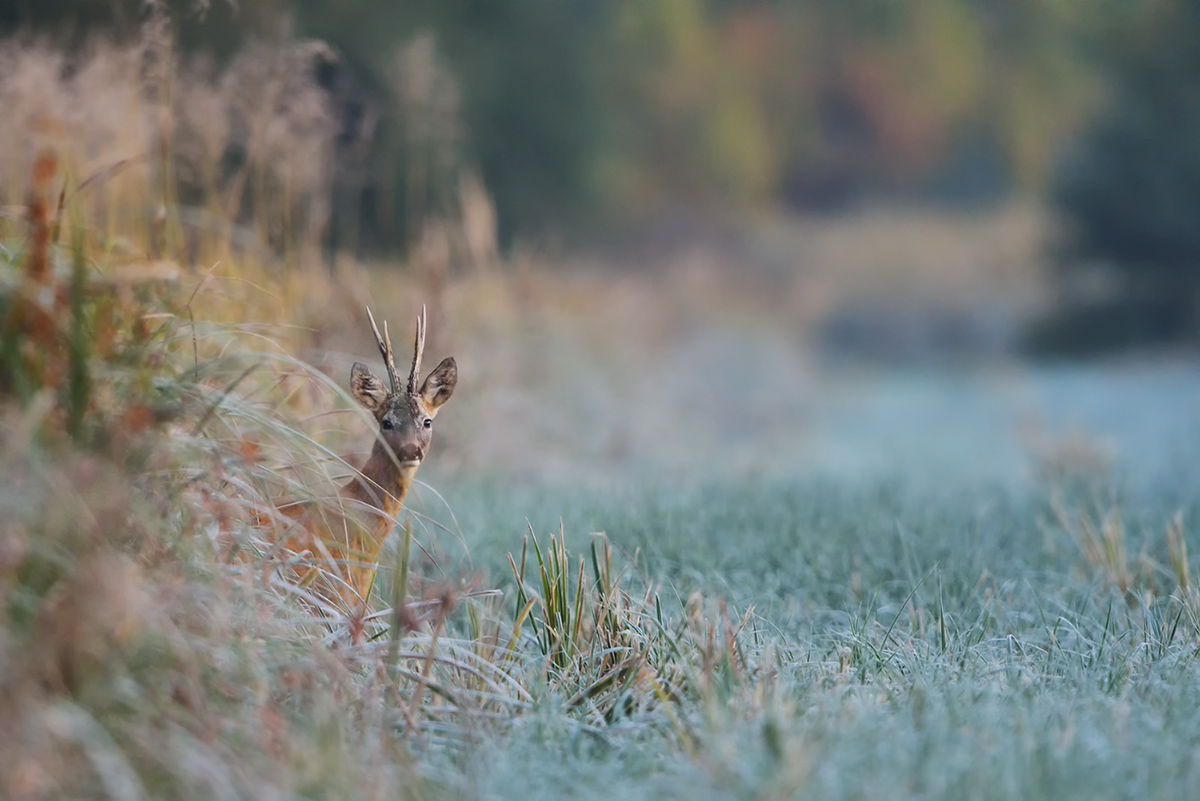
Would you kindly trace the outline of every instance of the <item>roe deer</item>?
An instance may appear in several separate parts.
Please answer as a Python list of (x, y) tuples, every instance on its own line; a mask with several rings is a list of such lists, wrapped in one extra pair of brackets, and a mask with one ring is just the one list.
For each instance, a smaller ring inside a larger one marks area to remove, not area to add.
[[(424, 308), (417, 320), (413, 359), (406, 385), (402, 386), (395, 366), (386, 321), (382, 337), (369, 308), (367, 314), (388, 374), (388, 386), (365, 364), (354, 362), (351, 371), (351, 394), (374, 415), (380, 429), (367, 463), (338, 493), (344, 509), (357, 520), (321, 518), (311, 509), (300, 512), (298, 550), (309, 550), (341, 569), (335, 587), (323, 586), (321, 594), (341, 600), (347, 610), (365, 611), (380, 552), (398, 516), (419, 466), (428, 453), (432, 435), (432, 422), (440, 407), (451, 397), (457, 383), (457, 367), (454, 358), (446, 358), (419, 384), (427, 320)], [(301, 570), (300, 584), (311, 582), (316, 566)], [(356, 642), (362, 638), (360, 613), (357, 627), (352, 624), (352, 633)]]

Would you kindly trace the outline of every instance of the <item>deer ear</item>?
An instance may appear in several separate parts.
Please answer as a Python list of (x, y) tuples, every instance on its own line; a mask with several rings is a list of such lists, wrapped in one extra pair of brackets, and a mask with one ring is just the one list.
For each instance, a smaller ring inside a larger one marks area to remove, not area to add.
[(458, 375), (456, 363), (452, 357), (448, 357), (441, 362), (429, 375), (424, 381), (419, 392), (421, 398), (431, 416), (450, 398), (456, 386)]
[(373, 413), (377, 414), (383, 406), (388, 394), (383, 381), (369, 368), (361, 363), (357, 362), (352, 365), (350, 385), (352, 394), (358, 402)]

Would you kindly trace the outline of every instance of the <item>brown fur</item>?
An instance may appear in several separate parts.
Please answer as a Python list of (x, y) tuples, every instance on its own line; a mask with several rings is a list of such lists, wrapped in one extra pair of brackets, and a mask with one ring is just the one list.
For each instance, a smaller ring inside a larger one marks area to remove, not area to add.
[[(374, 415), (381, 428), (369, 458), (358, 474), (339, 490), (344, 512), (319, 517), (315, 509), (299, 509), (295, 517), (299, 531), (291, 544), (298, 550), (310, 550), (315, 558), (326, 556), (339, 568), (344, 585), (316, 588), (320, 594), (341, 600), (345, 610), (364, 610), (377, 567), (379, 554), (400, 512), (417, 471), (428, 452), (432, 438), (432, 419), (453, 393), (457, 380), (457, 367), (453, 358), (444, 359), (411, 393), (407, 387), (415, 387), (424, 336), (424, 314), (419, 320), (412, 372), (407, 386), (401, 386), (392, 363), (390, 341), (376, 334), (392, 384), (390, 392), (381, 378), (362, 363), (354, 363), (351, 373), (351, 391), (355, 398)], [(316, 567), (301, 571), (300, 584), (308, 584)]]

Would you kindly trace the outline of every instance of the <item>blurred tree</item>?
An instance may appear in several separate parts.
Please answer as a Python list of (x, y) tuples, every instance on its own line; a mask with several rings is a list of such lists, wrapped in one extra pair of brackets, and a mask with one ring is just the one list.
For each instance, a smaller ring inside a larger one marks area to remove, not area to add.
[[(452, 214), (460, 169), (478, 169), (497, 203), (502, 235), (643, 229), (686, 208), (721, 214), (752, 212), (786, 201), (805, 207), (836, 207), (867, 194), (930, 194), (955, 203), (968, 194), (996, 197), (1014, 184), (1038, 191), (1056, 144), (1080, 116), (1085, 78), (1065, 40), (1081, 22), (1072, 5), (1023, 0), (1002, 4), (970, 0), (899, 4), (886, 0), (753, 0), (585, 1), (418, 0), (384, 5), (375, 0), (291, 0), (300, 32), (331, 42), (342, 54), (364, 102), (374, 103), (380, 118), (359, 203), (337, 202), (334, 207), (363, 220), (376, 244), (412, 239), (425, 217)], [(412, 86), (433, 69), (444, 102), (413, 102)], [(420, 120), (452, 111), (457, 121), (435, 136), (412, 136), (430, 128)]]
[(764, 108), (766, 99), (761, 67), (778, 55), (780, 42), (769, 18), (756, 9), (732, 19), (711, 16), (703, 0), (666, 0), (654, 3), (627, 0), (611, 4), (609, 20), (619, 52), (605, 66), (602, 89), (608, 94), (604, 160), (597, 165), (596, 177), (624, 221), (643, 217), (677, 201), (701, 206), (718, 201), (727, 208), (759, 204), (771, 197), (777, 177), (778, 142), (773, 141)]
[[(1100, 41), (1112, 72), (1110, 100), (1064, 163), (1053, 194), (1072, 228), (1060, 269), (1065, 307), (1059, 320), (1064, 346), (1098, 347), (1177, 338), (1196, 334), (1200, 293), (1200, 47), (1200, 0), (1165, 0), (1150, 5)], [(1080, 293), (1078, 287), (1096, 287), (1096, 276), (1107, 276), (1104, 292)], [(1074, 324), (1110, 329), (1080, 333), (1067, 330)], [(1043, 331), (1052, 344), (1059, 338)]]
[(459, 67), (464, 95), (464, 116), (471, 138), (472, 152), (499, 205), (501, 236), (507, 240), (517, 229), (537, 233), (559, 225), (585, 222), (595, 200), (587, 173), (596, 146), (601, 114), (594, 85), (594, 61), (605, 50), (605, 31), (601, 24), (602, 0), (522, 0), (434, 0), (430, 22), (435, 24), (450, 60)]
[[(993, 198), (1015, 186), (1034, 192), (1044, 189), (1053, 153), (1089, 103), (1091, 75), (1070, 43), (1079, 29), (1116, 14), (1124, 0), (1099, 0), (1085, 7), (1067, 0), (939, 0), (905, 4), (890, 0), (338, 0), (160, 0), (170, 7), (184, 47), (209, 49), (226, 58), (251, 39), (305, 36), (330, 42), (340, 57), (319, 76), (334, 100), (340, 125), (333, 192), (332, 248), (405, 249), (430, 218), (454, 217), (462, 175), (478, 173), (496, 203), (501, 236), (642, 231), (683, 211), (734, 217), (776, 206), (836, 210), (872, 194), (959, 203), (968, 197)], [(0, 29), (52, 30), (76, 42), (98, 29), (131, 35), (143, 20), (144, 0), (0, 0)]]
[(1095, 28), (1111, 25), (1121, 0), (1102, 0), (1089, 4), (1035, 0), (1009, 0), (1003, 3), (981, 2), (976, 4), (988, 55), (979, 106), (985, 125), (999, 141), (1012, 168), (1014, 183), (1027, 190), (1043, 191), (1052, 179), (1053, 162), (1064, 141), (1080, 131), (1087, 113), (1095, 107), (1095, 63), (1089, 65), (1080, 48), (1081, 39)]
[[(368, 94), (384, 104), (381, 140), (369, 188), (372, 222), (383, 242), (402, 240), (424, 216), (447, 213), (454, 202), (459, 166), (477, 166), (498, 205), (501, 238), (507, 240), (517, 231), (536, 233), (586, 222), (595, 200), (588, 174), (599, 130), (597, 96), (593, 86), (594, 60), (606, 39), (598, 0), (563, 3), (559, 0), (417, 0), (405, 3), (381, 3), (376, 0), (293, 0), (299, 31), (331, 42), (343, 55), (355, 79)], [(430, 150), (437, 137), (413, 137), (433, 108), (430, 103), (452, 91), (458, 125), (453, 159)], [(435, 93), (414, 104), (413, 87), (422, 80), (419, 70), (442, 70)], [(423, 36), (427, 55), (405, 49)]]
[[(150, 4), (143, 0), (0, 0), (0, 36), (31, 31), (49, 33), (65, 40), (69, 47), (77, 46), (87, 37), (105, 33), (119, 39), (128, 39), (139, 34)], [(233, 0), (158, 0), (170, 12), (181, 46), (191, 49), (201, 48), (227, 58), (247, 39), (279, 28), (288, 0), (257, 0), (251, 3), (238, 3)]]

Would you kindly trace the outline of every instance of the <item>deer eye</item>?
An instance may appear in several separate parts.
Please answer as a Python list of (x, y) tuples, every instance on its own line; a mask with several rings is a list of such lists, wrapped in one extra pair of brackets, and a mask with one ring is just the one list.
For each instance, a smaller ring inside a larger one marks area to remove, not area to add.
[(391, 430), (395, 427), (391, 419), (386, 417), (382, 420), (381, 425), (382, 429), (387, 430)]
[(432, 428), (432, 423), (433, 423), (432, 419), (428, 417), (424, 419), (423, 424), (424, 428), (428, 429)]

